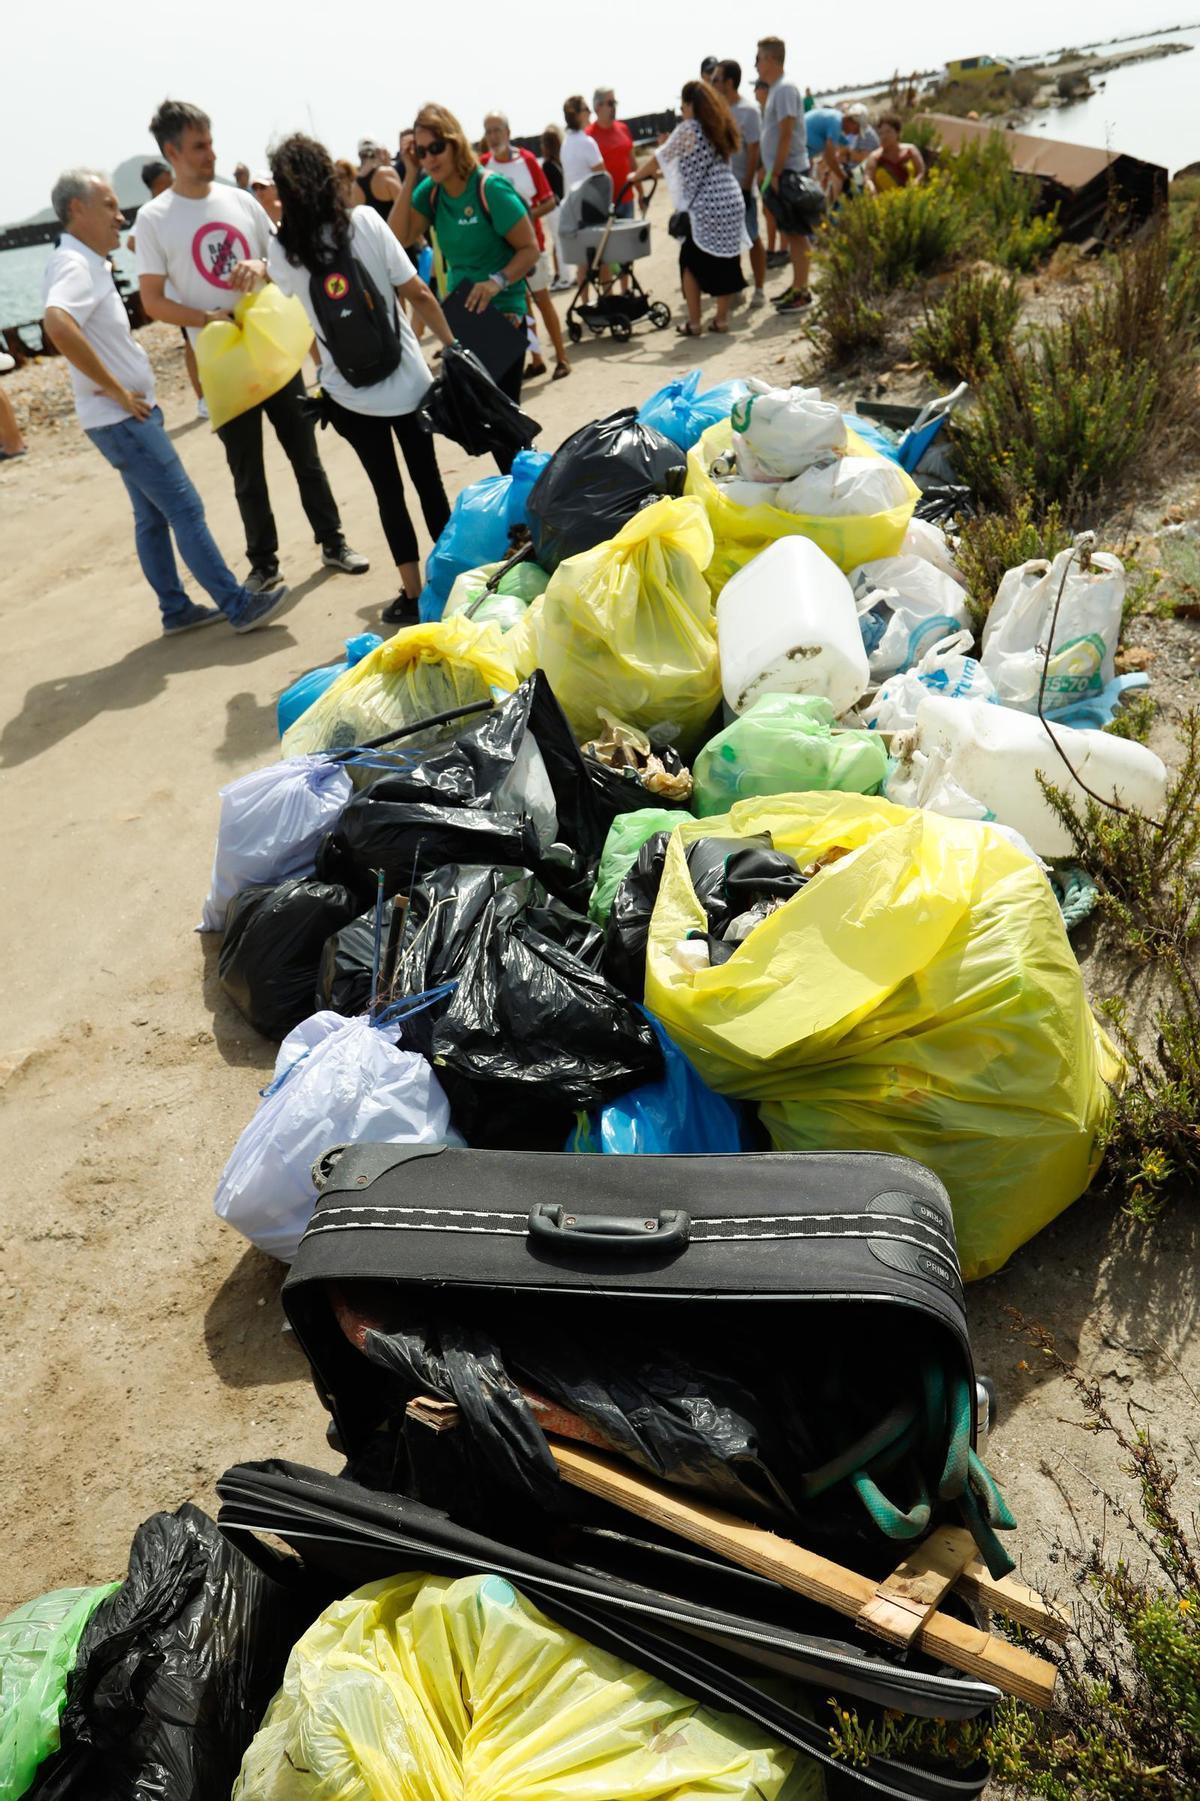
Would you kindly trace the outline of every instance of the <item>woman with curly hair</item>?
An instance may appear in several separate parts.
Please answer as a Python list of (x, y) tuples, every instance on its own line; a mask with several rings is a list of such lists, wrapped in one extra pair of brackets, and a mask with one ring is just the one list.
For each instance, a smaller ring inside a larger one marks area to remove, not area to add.
[[(445, 292), (452, 295), (464, 282), (470, 287), (464, 302), (468, 311), (481, 312), (489, 307), (517, 330), (523, 331), (529, 304), (526, 277), (538, 262), (539, 253), (532, 221), (523, 200), (503, 173), (482, 168), (461, 124), (447, 108), (428, 102), (416, 115), (411, 143), (406, 146), (403, 185), (389, 220), (390, 229), (405, 243), (432, 227), (447, 268)], [(524, 358), (522, 353), (498, 385), (513, 402), (519, 401)], [(513, 458), (495, 456), (504, 474)]]
[[(281, 291), (301, 299), (317, 337), (326, 418), (357, 453), (374, 491), (385, 536), (398, 571), (400, 592), (382, 613), (384, 623), (400, 626), (415, 623), (421, 582), (416, 535), (408, 511), (396, 453), (398, 442), (430, 535), (435, 542), (450, 517), (432, 437), (420, 428), (416, 415), (432, 378), (398, 299), (407, 301), (445, 346), (454, 340), (439, 304), (378, 212), (364, 205), (349, 209), (339, 172), (324, 146), (304, 134), (293, 134), (275, 147), (269, 159), (282, 210), (280, 226), (268, 249), (268, 272)], [(399, 346), (399, 363), (365, 386), (359, 370), (348, 380), (322, 336), (322, 321), (313, 298), (313, 279), (346, 282), (337, 269), (351, 259), (370, 303), (391, 305), (392, 323)]]
[(691, 80), (682, 85), (681, 98), (682, 120), (664, 144), (632, 173), (634, 183), (661, 172), (665, 175), (676, 216), (682, 223), (679, 264), (689, 320), (676, 328), (680, 335), (700, 336), (702, 295), (716, 297), (716, 316), (712, 329), (722, 334), (729, 329), (728, 318), (733, 296), (745, 289), (740, 252), (750, 247), (745, 224), (745, 201), (729, 160), (742, 141), (728, 104), (707, 80)]

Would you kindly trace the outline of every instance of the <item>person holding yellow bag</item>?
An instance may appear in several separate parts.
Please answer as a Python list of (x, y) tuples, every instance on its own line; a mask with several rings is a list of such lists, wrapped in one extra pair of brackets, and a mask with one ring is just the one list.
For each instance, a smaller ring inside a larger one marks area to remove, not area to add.
[[(233, 301), (263, 283), (272, 226), (258, 201), (234, 188), (214, 186), (215, 161), (209, 116), (193, 104), (166, 99), (150, 121), (150, 129), (173, 172), (173, 187), (140, 209), (137, 224), (139, 289), (147, 316), (185, 327), (194, 346), (208, 323), (230, 321)], [(271, 507), (263, 460), (263, 414), (269, 419), (293, 469), (304, 508), (326, 566), (352, 575), (366, 572), (370, 563), (346, 545), (336, 504), (316, 448), (314, 425), (303, 410), (304, 386), (297, 361), (294, 374), (276, 390), (217, 429), (232, 473), (252, 571), (246, 585), (254, 592), (268, 592), (281, 585), (277, 530)]]

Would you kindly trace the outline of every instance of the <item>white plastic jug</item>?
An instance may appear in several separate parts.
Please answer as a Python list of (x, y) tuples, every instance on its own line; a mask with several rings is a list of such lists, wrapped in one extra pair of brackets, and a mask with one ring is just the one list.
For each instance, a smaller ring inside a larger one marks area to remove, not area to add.
[[(1016, 829), (1041, 857), (1069, 856), (1074, 848), (1069, 835), (1049, 805), (1038, 783), (1039, 774), (1068, 795), (1081, 811), (1089, 799), (1054, 746), (1049, 729), (1035, 716), (986, 702), (951, 700), (931, 694), (918, 705), (913, 745), (929, 755), (944, 752), (943, 770), (1000, 822)], [(1167, 771), (1161, 760), (1144, 746), (1101, 731), (1076, 729), (1057, 723), (1051, 728), (1078, 776), (1098, 796), (1157, 818), (1165, 802)]]
[(776, 541), (729, 580), (718, 599), (716, 610), (723, 690), (728, 707), (739, 714), (766, 692), (825, 696), (839, 717), (860, 699), (869, 683), (868, 663), (849, 582), (828, 556), (806, 537), (790, 536)]

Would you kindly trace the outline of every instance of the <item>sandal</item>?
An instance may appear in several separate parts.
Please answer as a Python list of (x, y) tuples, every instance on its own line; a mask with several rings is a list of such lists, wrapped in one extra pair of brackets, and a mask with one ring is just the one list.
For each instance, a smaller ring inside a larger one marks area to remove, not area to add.
[(544, 360), (539, 359), (529, 363), (525, 370), (524, 379), (531, 379), (543, 376), (547, 373), (547, 366)]
[(676, 334), (683, 337), (698, 337), (703, 335), (703, 326), (695, 327), (689, 321), (676, 325)]
[(732, 328), (728, 323), (722, 324), (714, 321), (709, 328), (712, 332), (724, 335), (728, 334)]
[(571, 366), (566, 361), (560, 361), (556, 363), (552, 377), (552, 381), (557, 381), (567, 378), (572, 372)]

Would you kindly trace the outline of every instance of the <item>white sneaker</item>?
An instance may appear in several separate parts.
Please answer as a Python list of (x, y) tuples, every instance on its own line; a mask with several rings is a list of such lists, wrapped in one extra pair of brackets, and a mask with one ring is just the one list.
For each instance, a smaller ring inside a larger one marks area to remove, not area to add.
[(763, 288), (756, 288), (750, 300), (749, 304), (752, 309), (763, 307), (766, 303), (767, 297)]
[(204, 421), (208, 421), (210, 416), (208, 406), (206, 400), (201, 396), (197, 402), (195, 416), (198, 420)]

